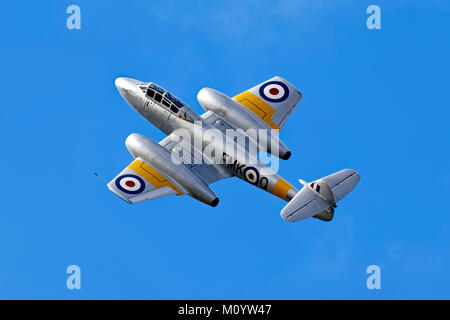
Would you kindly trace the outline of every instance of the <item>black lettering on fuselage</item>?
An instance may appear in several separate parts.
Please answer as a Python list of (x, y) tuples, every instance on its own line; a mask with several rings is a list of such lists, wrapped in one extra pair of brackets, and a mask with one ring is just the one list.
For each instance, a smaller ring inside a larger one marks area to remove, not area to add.
[(262, 177), (260, 180), (260, 187), (265, 190), (267, 190), (268, 184), (268, 179), (266, 177)]
[(238, 176), (242, 178), (246, 181), (250, 183), (254, 184), (258, 186), (264, 190), (267, 190), (268, 186), (269, 183), (268, 178), (264, 177), (259, 178), (259, 180), (254, 183), (248, 181), (244, 174), (245, 170), (245, 169), (250, 167), (251, 169), (256, 171), (257, 176), (259, 176), (259, 172), (258, 171), (255, 167), (251, 167), (241, 163), (236, 160), (233, 161), (232, 157), (227, 154), (224, 152), (222, 156), (222, 158), (226, 165), (228, 169), (229, 169)]
[(227, 165), (227, 167), (233, 171), (234, 172), (236, 172), (236, 167), (238, 162), (237, 161), (236, 159), (234, 162)]
[(242, 167), (243, 169), (245, 166), (245, 164), (240, 165), (238, 164), (236, 168), (236, 173), (239, 173), (242, 177), (243, 175)]

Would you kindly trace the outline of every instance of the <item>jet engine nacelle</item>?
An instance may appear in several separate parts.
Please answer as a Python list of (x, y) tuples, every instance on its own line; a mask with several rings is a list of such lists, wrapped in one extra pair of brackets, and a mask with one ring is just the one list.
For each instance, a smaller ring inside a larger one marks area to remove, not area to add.
[(204, 181), (203, 181), (191, 170), (184, 164), (177, 164), (172, 161), (170, 152), (154, 141), (140, 134), (132, 133), (126, 140), (126, 146), (130, 153), (135, 157), (140, 157), (157, 170), (165, 174), (171, 180), (180, 186), (185, 193), (202, 202), (212, 206), (216, 206), (220, 200), (217, 197)]
[[(284, 143), (279, 139), (278, 134), (272, 134), (271, 130), (272, 128), (261, 119), (248, 110), (237, 101), (216, 90), (209, 88), (203, 88), (198, 93), (197, 98), (201, 106), (206, 110), (210, 110), (231, 123), (245, 131), (249, 129), (266, 129), (267, 135), (265, 138), (266, 143), (263, 145), (257, 141), (258, 146), (269, 153), (286, 160), (290, 157), (291, 153)], [(273, 145), (274, 143), (278, 146), (277, 150)]]

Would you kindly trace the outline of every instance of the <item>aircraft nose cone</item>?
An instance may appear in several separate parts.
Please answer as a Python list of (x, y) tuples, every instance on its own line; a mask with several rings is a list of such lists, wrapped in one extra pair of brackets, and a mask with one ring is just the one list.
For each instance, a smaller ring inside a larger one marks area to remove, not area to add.
[(134, 79), (124, 77), (120, 77), (115, 80), (115, 85), (118, 90), (121, 94), (122, 96), (130, 91), (135, 90), (138, 83), (138, 81)]

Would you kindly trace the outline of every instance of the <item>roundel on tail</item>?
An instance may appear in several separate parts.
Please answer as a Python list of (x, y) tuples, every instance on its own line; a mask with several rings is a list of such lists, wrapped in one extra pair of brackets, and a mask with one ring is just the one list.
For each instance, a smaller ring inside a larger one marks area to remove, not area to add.
[(130, 194), (138, 194), (145, 190), (145, 183), (142, 178), (136, 175), (128, 174), (119, 177), (115, 180), (115, 184), (118, 189), (123, 192)]
[(259, 93), (262, 98), (270, 102), (275, 102), (277, 103), (285, 101), (288, 98), (289, 94), (289, 89), (287, 85), (282, 82), (278, 81), (271, 81), (264, 83), (259, 89)]

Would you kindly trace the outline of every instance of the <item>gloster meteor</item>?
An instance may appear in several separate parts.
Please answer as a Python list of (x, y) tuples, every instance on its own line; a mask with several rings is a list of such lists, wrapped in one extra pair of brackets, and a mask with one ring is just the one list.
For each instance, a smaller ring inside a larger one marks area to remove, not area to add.
[[(303, 187), (299, 190), (284, 179), (257, 156), (262, 152), (284, 160), (290, 159), (291, 152), (281, 139), (279, 133), (301, 100), (303, 95), (291, 83), (280, 77), (275, 77), (255, 86), (250, 89), (232, 97), (210, 88), (204, 88), (199, 91), (197, 99), (206, 112), (200, 115), (174, 95), (155, 83), (120, 77), (115, 80), (116, 87), (128, 104), (147, 120), (168, 136), (158, 143), (140, 134), (132, 133), (126, 140), (126, 146), (134, 159), (123, 171), (107, 184), (108, 188), (122, 199), (130, 203), (136, 203), (171, 195), (187, 195), (215, 208), (220, 200), (210, 187), (212, 183), (225, 178), (236, 177), (280, 198), (287, 203), (281, 211), (282, 218), (288, 221), (297, 221), (312, 217), (325, 221), (333, 220), (336, 204), (352, 190), (360, 180), (360, 174), (354, 170), (345, 169), (311, 182), (300, 180)], [(231, 129), (235, 134), (233, 139), (225, 138)], [(173, 161), (181, 155), (184, 161)], [(258, 132), (257, 136), (248, 132)], [(222, 161), (216, 161), (218, 156)]]

